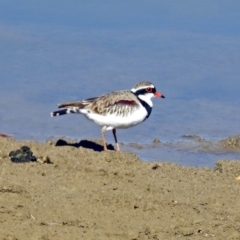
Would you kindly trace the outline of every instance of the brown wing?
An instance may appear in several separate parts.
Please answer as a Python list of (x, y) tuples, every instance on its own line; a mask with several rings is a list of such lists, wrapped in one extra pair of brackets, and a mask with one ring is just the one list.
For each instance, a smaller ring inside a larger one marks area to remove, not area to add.
[(103, 95), (96, 99), (91, 102), (86, 108), (88, 108), (97, 113), (105, 115), (109, 113), (115, 113), (115, 114), (124, 116), (127, 115), (132, 112), (137, 108), (139, 107), (139, 102), (137, 98), (134, 94), (127, 90), (122, 91), (114, 92), (104, 95)]
[(83, 109), (85, 107), (90, 104), (97, 99), (99, 98), (96, 97), (94, 98), (90, 98), (85, 100), (72, 102), (63, 103), (58, 105), (58, 108), (65, 108), (78, 107), (79, 109)]
[(136, 104), (137, 103), (133, 100), (119, 100), (114, 103), (117, 104), (122, 105), (120, 104), (132, 106)]
[(137, 98), (133, 93), (128, 90), (122, 90), (124, 91), (111, 92), (113, 93), (106, 94), (99, 97), (91, 98), (80, 101), (64, 103), (58, 105), (58, 108), (69, 108), (76, 107), (80, 109), (84, 109), (82, 108), (88, 109), (98, 114), (107, 115), (105, 114), (111, 113), (115, 113), (115, 114), (124, 116), (132, 112), (137, 108), (139, 107), (139, 102)]

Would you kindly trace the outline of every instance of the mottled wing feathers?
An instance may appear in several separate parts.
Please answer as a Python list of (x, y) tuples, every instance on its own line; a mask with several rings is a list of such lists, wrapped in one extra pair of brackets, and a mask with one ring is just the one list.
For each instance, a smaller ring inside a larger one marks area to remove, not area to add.
[(76, 107), (80, 109), (82, 109), (86, 106), (88, 105), (95, 100), (99, 98), (96, 97), (94, 98), (87, 99), (85, 100), (72, 102), (64, 103), (58, 105), (58, 108), (67, 108)]
[(127, 115), (139, 107), (139, 102), (136, 96), (128, 90), (122, 90), (124, 91), (111, 92), (113, 93), (106, 94), (99, 97), (86, 99), (81, 101), (65, 103), (61, 104), (58, 105), (59, 108), (72, 108), (87, 109), (95, 113), (104, 115), (111, 114), (115, 113), (116, 115), (120, 115), (124, 116)]
[(58, 104), (58, 108), (66, 108), (75, 107), (79, 107), (80, 109), (84, 107), (80, 101), (78, 102), (70, 102), (66, 103)]
[(123, 91), (114, 92), (104, 95), (100, 96), (97, 100), (93, 101), (87, 108), (89, 108), (97, 113), (104, 115), (108, 114), (112, 114), (115, 113), (116, 115), (120, 115), (124, 116), (127, 115), (139, 107), (139, 103), (137, 98), (134, 94), (127, 90), (123, 90)]

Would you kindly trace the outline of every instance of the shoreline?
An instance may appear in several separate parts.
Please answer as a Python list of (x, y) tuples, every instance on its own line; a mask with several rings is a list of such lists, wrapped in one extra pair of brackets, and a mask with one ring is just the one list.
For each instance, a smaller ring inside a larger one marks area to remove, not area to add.
[[(236, 159), (240, 160), (240, 135), (233, 135), (226, 138), (215, 140), (208, 140), (196, 135), (183, 135), (182, 138), (175, 141), (165, 142), (156, 138), (147, 143), (125, 142), (120, 142), (122, 152), (131, 152), (137, 155), (142, 161), (149, 162), (159, 162), (164, 161), (177, 164), (182, 166), (205, 167), (213, 168), (219, 159)], [(56, 137), (50, 136), (43, 139), (29, 138), (16, 138), (16, 136), (3, 134), (3, 137), (7, 137), (15, 139), (17, 141), (31, 141), (43, 144), (47, 142), (53, 144), (58, 140), (62, 140), (72, 144), (78, 147), (88, 148), (97, 151), (101, 151), (102, 147), (102, 143), (101, 139), (88, 138), (87, 140), (81, 140), (78, 138), (73, 138), (60, 135)], [(109, 146), (110, 150), (114, 150), (114, 146), (111, 140)], [(94, 143), (100, 144), (98, 146)]]

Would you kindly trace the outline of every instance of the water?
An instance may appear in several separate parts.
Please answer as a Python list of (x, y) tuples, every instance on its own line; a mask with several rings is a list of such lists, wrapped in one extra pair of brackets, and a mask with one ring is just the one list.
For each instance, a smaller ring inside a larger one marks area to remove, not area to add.
[[(240, 5), (239, 1), (210, 1), (193, 2), (189, 1), (178, 2), (154, 1), (139, 1), (135, 3), (127, 1), (90, 1), (52, 1), (31, 2), (25, 1), (4, 1), (0, 3), (0, 55), (0, 117), (1, 125), (0, 132), (11, 134), (18, 139), (30, 139), (42, 141), (51, 136), (65, 136), (77, 139), (90, 138), (100, 138), (100, 128), (80, 116), (67, 116), (56, 118), (50, 118), (50, 111), (55, 110), (58, 103), (92, 97), (111, 91), (130, 88), (139, 81), (148, 80), (154, 83), (157, 89), (165, 95), (167, 99), (154, 99), (154, 108), (150, 117), (145, 123), (130, 129), (117, 131), (119, 140), (124, 143), (137, 143), (145, 146), (140, 149), (124, 145), (122, 149), (136, 152), (145, 161), (160, 160), (175, 162), (183, 165), (206, 166), (213, 166), (217, 159), (239, 159), (239, 154), (235, 152), (227, 152), (220, 149), (213, 151), (203, 151), (201, 145), (191, 140), (185, 141), (181, 135), (197, 135), (212, 144), (229, 136), (239, 134), (240, 104), (239, 92), (240, 60), (240, 19), (238, 12)], [(152, 146), (151, 141), (157, 137), (163, 144)], [(108, 142), (114, 142), (110, 131), (107, 135)]]

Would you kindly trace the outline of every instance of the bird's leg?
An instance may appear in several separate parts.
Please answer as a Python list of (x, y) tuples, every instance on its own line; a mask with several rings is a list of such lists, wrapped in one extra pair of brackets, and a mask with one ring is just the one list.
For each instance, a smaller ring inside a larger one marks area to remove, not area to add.
[(101, 131), (102, 135), (102, 138), (104, 151), (108, 151), (105, 138), (105, 134), (106, 126), (105, 126), (103, 127), (102, 127)]
[(116, 145), (116, 150), (119, 151), (120, 151), (119, 145), (117, 141), (116, 130), (117, 129), (113, 129), (112, 131), (113, 133)]

